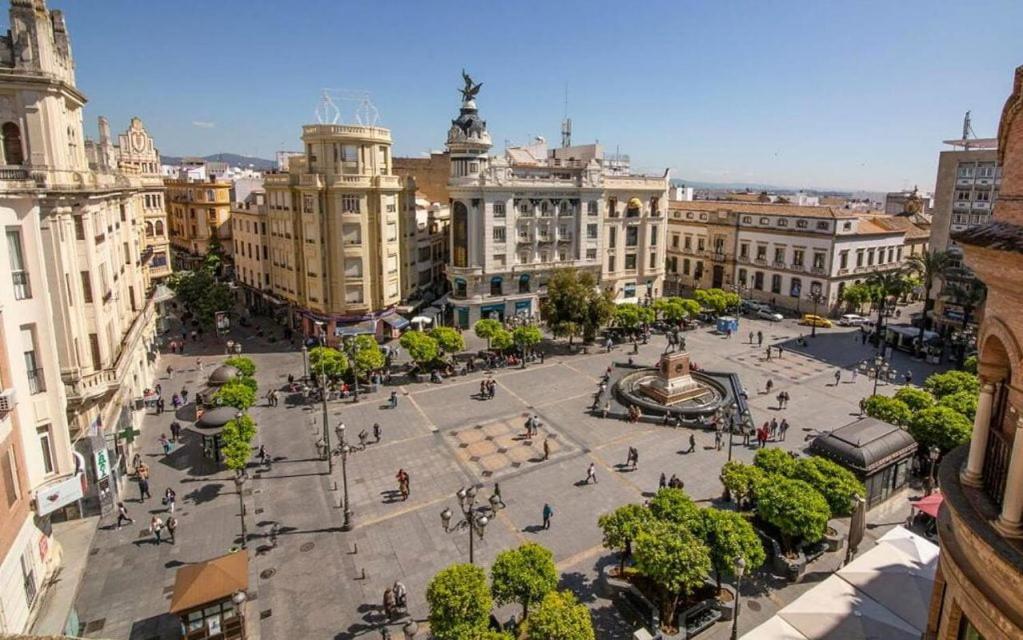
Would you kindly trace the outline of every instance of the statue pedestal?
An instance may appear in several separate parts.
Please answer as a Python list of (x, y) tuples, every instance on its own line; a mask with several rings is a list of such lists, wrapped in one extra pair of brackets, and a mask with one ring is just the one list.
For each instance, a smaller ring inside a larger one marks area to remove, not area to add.
[(689, 357), (687, 352), (663, 354), (659, 366), (659, 376), (649, 383), (640, 387), (643, 393), (664, 405), (668, 406), (703, 395), (707, 391), (704, 387), (694, 380), (690, 372)]

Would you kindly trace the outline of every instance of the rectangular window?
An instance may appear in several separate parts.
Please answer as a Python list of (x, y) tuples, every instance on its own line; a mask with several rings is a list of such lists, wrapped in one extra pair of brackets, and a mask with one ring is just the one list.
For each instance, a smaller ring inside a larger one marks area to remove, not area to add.
[(625, 259), (625, 270), (635, 270), (637, 262), (636, 254), (626, 254)]
[(738, 269), (738, 281), (741, 286), (746, 286), (747, 280), (747, 269)]
[(361, 200), (358, 195), (350, 194), (342, 195), (342, 213), (361, 213)]
[(688, 235), (686, 235), (684, 239), (684, 242), (683, 246), (684, 250), (688, 251), (692, 249), (692, 236)]
[(697, 238), (697, 251), (701, 252), (705, 250), (705, 238), (699, 237), (701, 238)]
[(597, 251), (594, 247), (594, 249), (587, 249), (586, 252), (586, 259), (589, 260), (596, 260), (597, 256)]
[(656, 225), (651, 227), (650, 245), (655, 247), (658, 243), (658, 228)]
[(671, 245), (673, 249), (677, 249), (679, 246), (679, 235), (677, 234), (672, 234), (672, 238)]
[(652, 269), (656, 268), (656, 253), (651, 253), (649, 254), (649, 258), (648, 269)]
[(130, 252), (129, 243), (124, 241), (123, 248), (124, 260), (125, 264), (130, 264), (131, 260), (131, 256)]
[(785, 247), (775, 247), (774, 252), (774, 261), (777, 263), (784, 263), (785, 259)]
[(608, 248), (616, 248), (616, 240), (617, 230), (614, 226), (609, 229), (609, 239)]
[(782, 283), (782, 276), (778, 274), (772, 274), (771, 279), (771, 292), (777, 294), (781, 293)]
[(92, 365), (93, 369), (97, 371), (102, 370), (102, 361), (100, 347), (99, 337), (97, 333), (90, 333), (89, 337)]
[(75, 230), (76, 240), (84, 240), (85, 238), (84, 222), (82, 216), (73, 216)]
[(616, 265), (615, 255), (608, 255), (608, 272), (614, 272)]
[(756, 255), (756, 259), (762, 261), (766, 261), (767, 249), (767, 245), (758, 245)]
[(824, 253), (820, 253), (814, 252), (813, 265), (814, 269), (820, 270), (825, 268), (825, 263), (826, 257)]
[(598, 213), (598, 203), (595, 201), (591, 201), (587, 203), (587, 214), (591, 216), (596, 216)]
[(29, 385), (30, 394), (37, 394), (46, 391), (44, 375), (37, 354), (37, 345), (35, 329), (35, 325), (26, 325), (21, 327), (21, 338), (24, 358)]
[(506, 242), (506, 228), (502, 226), (498, 227), (495, 227), (492, 229), (494, 242), (502, 243)]
[(495, 202), (493, 205), (493, 212), (495, 217), (505, 217), (506, 213), (506, 204), (503, 202)]
[(596, 224), (587, 224), (587, 239), (597, 239), (598, 235), (599, 226)]
[(849, 254), (848, 250), (842, 250), (839, 255), (839, 265), (840, 269), (846, 269), (848, 261), (848, 254)]
[(625, 245), (628, 247), (633, 247), (638, 245), (638, 234), (639, 228), (636, 226), (631, 226), (626, 228), (626, 240)]
[(875, 259), (875, 250), (871, 247), (867, 252), (867, 265), (870, 266), (874, 265)]
[(14, 228), (7, 228), (7, 235), (9, 260), (12, 277), (15, 300), (31, 298), (31, 291), (29, 275), (26, 269), (20, 229)]
[(744, 243), (740, 245), (740, 258), (749, 259), (749, 243)]
[(37, 427), (37, 435), (39, 442), (42, 457), (44, 472), (46, 474), (51, 474), (55, 472), (54, 457), (52, 446), (50, 430), (50, 425)]
[(856, 267), (862, 267), (864, 263), (864, 252), (862, 249), (858, 249), (856, 255)]

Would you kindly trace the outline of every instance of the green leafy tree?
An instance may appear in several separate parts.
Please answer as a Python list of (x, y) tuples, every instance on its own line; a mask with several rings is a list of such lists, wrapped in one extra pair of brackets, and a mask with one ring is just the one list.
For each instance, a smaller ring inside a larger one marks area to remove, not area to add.
[(909, 423), (908, 429), (911, 434), (923, 447), (937, 446), (943, 452), (965, 443), (969, 440), (972, 429), (972, 423), (967, 417), (955, 410), (943, 405), (928, 408), (913, 415)]
[(827, 502), (833, 516), (843, 516), (850, 515), (852, 507), (852, 500), (854, 496), (866, 496), (866, 489), (854, 474), (837, 463), (819, 456), (811, 456), (797, 460), (791, 477), (808, 483), (822, 495)]
[(978, 359), (976, 355), (973, 355), (966, 358), (963, 362), (962, 370), (977, 376), (978, 370)]
[(492, 594), (496, 602), (501, 605), (517, 601), (523, 608), (523, 618), (528, 617), (530, 605), (541, 600), (545, 595), (557, 588), (558, 576), (552, 552), (537, 543), (526, 543), (515, 549), (501, 552), (497, 556), (491, 568)]
[(379, 345), (374, 337), (369, 335), (359, 335), (354, 337), (354, 356), (352, 360), (357, 376), (361, 377), (365, 376), (368, 372), (383, 368), (386, 362), (386, 359), (381, 350)]
[(254, 376), (256, 368), (255, 363), (250, 358), (242, 356), (234, 356), (225, 360), (224, 364), (236, 368), (242, 376), (250, 377)]
[(503, 328), (499, 328), (492, 336), (490, 340), (490, 348), (501, 351), (510, 348), (514, 343), (513, 333)]
[(645, 323), (652, 323), (655, 319), (655, 313), (652, 308), (631, 303), (616, 305), (613, 314), (614, 324), (625, 329), (634, 330), (638, 328)]
[(722, 483), (732, 499), (740, 508), (754, 497), (758, 486), (765, 480), (766, 474), (758, 467), (735, 460), (725, 463), (722, 468), (721, 477)]
[(754, 457), (754, 465), (768, 474), (777, 473), (787, 477), (791, 476), (796, 464), (792, 456), (785, 450), (778, 448), (762, 448), (757, 451)]
[(437, 359), (440, 353), (440, 349), (436, 340), (428, 334), (418, 331), (408, 331), (401, 336), (400, 341), (401, 346), (408, 352), (410, 357), (419, 365), (424, 365)]
[(255, 435), (255, 423), (249, 415), (243, 415), (227, 422), (221, 432), (221, 450), (227, 468), (239, 474), (245, 470), (252, 450), (251, 443)]
[(747, 570), (752, 571), (761, 566), (765, 560), (766, 555), (759, 537), (748, 519), (739, 513), (712, 508), (701, 509), (701, 536), (708, 546), (718, 588), (720, 589), (722, 573), (731, 572), (737, 558), (741, 557), (745, 560)]
[(709, 548), (686, 527), (664, 522), (650, 524), (642, 529), (634, 541), (634, 557), (637, 570), (656, 584), (661, 592), (661, 625), (674, 626), (676, 610), (681, 599), (702, 584), (711, 569)]
[(907, 426), (913, 413), (908, 406), (900, 400), (880, 395), (875, 395), (868, 398), (865, 402), (864, 407), (864, 412), (869, 416), (899, 426)]
[(492, 603), (492, 599), (485, 572), (480, 568), (470, 564), (455, 564), (437, 573), (427, 587), (426, 597), (429, 607), (430, 632), (438, 640), (464, 640), (468, 638), (482, 637), (483, 632), (487, 630)]
[(978, 402), (978, 395), (965, 391), (961, 391), (950, 395), (945, 396), (939, 401), (939, 405), (947, 407), (954, 410), (963, 415), (972, 422), (976, 413)]
[(187, 309), (191, 311), (203, 327), (209, 329), (215, 327), (215, 313), (222, 311), (229, 311), (234, 308), (235, 298), (233, 293), (228, 285), (217, 281), (213, 269), (204, 268), (197, 271), (185, 271), (173, 273), (168, 279), (168, 286), (174, 291), (179, 302)]
[(909, 283), (905, 271), (900, 269), (890, 271), (874, 272), (867, 277), (866, 283), (871, 288), (871, 298), (872, 306), (878, 311), (878, 317), (875, 327), (875, 336), (880, 337), (885, 311), (891, 307), (895, 299), (905, 294), (909, 289)]
[(933, 374), (925, 380), (923, 387), (934, 395), (939, 400), (945, 396), (965, 391), (975, 395), (979, 393), (980, 385), (978, 377), (965, 371), (954, 370)]
[(698, 314), (701, 308), (699, 303), (694, 300), (677, 297), (668, 297), (655, 300), (652, 305), (654, 311), (664, 320), (676, 324), (687, 318), (692, 317)]
[(451, 327), (436, 327), (429, 332), (430, 337), (434, 339), (442, 352), (452, 354), (460, 352), (465, 349), (465, 343), (462, 334), (457, 330)]
[(932, 302), (931, 297), (932, 289), (936, 279), (947, 273), (951, 263), (951, 257), (947, 252), (935, 250), (909, 256), (906, 264), (909, 271), (916, 274), (922, 281), (924, 289), (924, 308), (918, 336), (919, 341), (922, 346), (926, 328), (931, 327), (930, 312)]
[(251, 407), (256, 401), (256, 392), (249, 383), (242, 379), (236, 378), (223, 385), (213, 394), (212, 399), (215, 404), (225, 406), (230, 406), (234, 407), (240, 411), (244, 411)]
[(736, 308), (740, 304), (740, 299), (738, 295), (731, 292), (727, 292), (717, 288), (699, 289), (695, 290), (692, 298), (704, 308), (711, 310), (716, 315), (721, 315), (725, 313), (730, 309)]
[(542, 338), (542, 333), (538, 327), (530, 325), (524, 325), (515, 328), (512, 333), (514, 344), (518, 346), (525, 351), (530, 349), (541, 342)]
[(502, 324), (497, 320), (486, 318), (476, 322), (473, 329), (476, 336), (487, 341), (487, 348), (491, 349), (491, 341), (493, 337), (498, 331), (503, 330)]
[(699, 509), (689, 496), (682, 489), (668, 488), (662, 488), (650, 499), (649, 508), (652, 515), (655, 519), (689, 527), (693, 526), (698, 520)]
[(873, 293), (870, 286), (864, 283), (852, 284), (844, 288), (842, 294), (842, 301), (846, 303), (850, 309), (859, 311), (863, 305), (872, 301)]
[(309, 369), (313, 377), (325, 374), (328, 378), (337, 379), (344, 375), (348, 371), (349, 363), (345, 354), (338, 350), (331, 347), (322, 346), (318, 346), (308, 350)]
[(913, 412), (919, 411), (934, 406), (935, 402), (934, 396), (925, 390), (914, 387), (907, 386), (898, 390), (894, 396), (895, 399), (902, 402)]
[(544, 596), (535, 611), (525, 620), (528, 640), (595, 640), (595, 634), (589, 608), (584, 604), (579, 603), (572, 592), (566, 591), (552, 591)]
[(638, 504), (626, 504), (611, 512), (601, 515), (598, 519), (598, 525), (603, 533), (603, 546), (608, 549), (620, 551), (619, 574), (623, 572), (627, 560), (631, 557), (632, 549), (632, 542), (642, 527), (653, 519), (650, 509)]
[(614, 308), (611, 292), (598, 290), (596, 278), (589, 272), (567, 268), (553, 270), (548, 283), (548, 295), (543, 308), (548, 324), (555, 336), (568, 337), (570, 346), (574, 337), (581, 335), (589, 342), (595, 338), (598, 329), (610, 320)]
[(792, 550), (797, 541), (815, 542), (821, 539), (825, 533), (830, 513), (828, 504), (824, 497), (809, 484), (800, 480), (789, 479), (778, 475), (771, 475), (757, 490), (757, 512), (760, 518), (776, 527), (781, 532), (783, 545), (788, 550)]

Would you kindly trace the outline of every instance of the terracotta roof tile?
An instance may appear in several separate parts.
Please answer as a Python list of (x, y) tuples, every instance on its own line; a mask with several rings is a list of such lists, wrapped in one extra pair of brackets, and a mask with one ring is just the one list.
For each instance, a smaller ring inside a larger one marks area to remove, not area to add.
[(859, 216), (862, 212), (831, 206), (804, 206), (789, 204), (763, 203), (752, 203), (728, 201), (695, 200), (697, 201), (674, 201), (669, 203), (669, 210), (688, 211), (704, 211), (708, 212), (723, 211), (761, 215), (779, 215), (793, 217), (803, 217), (837, 219), (850, 219)]

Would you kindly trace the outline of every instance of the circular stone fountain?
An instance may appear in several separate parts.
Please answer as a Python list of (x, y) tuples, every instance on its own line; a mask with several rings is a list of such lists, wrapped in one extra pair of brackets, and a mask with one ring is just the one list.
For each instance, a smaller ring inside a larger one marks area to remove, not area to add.
[(638, 405), (645, 415), (663, 416), (668, 413), (686, 422), (692, 422), (713, 416), (718, 408), (734, 401), (728, 374), (690, 371), (688, 352), (676, 352), (663, 354), (657, 368), (644, 367), (623, 374), (614, 384), (613, 388), (617, 401), (626, 406)]

